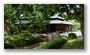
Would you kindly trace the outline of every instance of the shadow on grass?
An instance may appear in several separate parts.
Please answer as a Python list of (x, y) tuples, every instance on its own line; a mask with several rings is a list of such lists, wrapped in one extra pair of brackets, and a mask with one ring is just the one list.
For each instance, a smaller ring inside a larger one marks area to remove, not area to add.
[(82, 38), (78, 38), (76, 39), (68, 40), (68, 42), (61, 48), (64, 49), (84, 49), (84, 39)]

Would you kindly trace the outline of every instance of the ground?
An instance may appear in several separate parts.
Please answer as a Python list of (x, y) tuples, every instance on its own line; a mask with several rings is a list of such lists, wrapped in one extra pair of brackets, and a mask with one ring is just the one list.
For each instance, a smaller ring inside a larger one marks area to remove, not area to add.
[(33, 48), (42, 44), (45, 44), (47, 42), (39, 42), (41, 43), (37, 43), (33, 45), (27, 45), (24, 47), (22, 48), (25, 49), (33, 49)]

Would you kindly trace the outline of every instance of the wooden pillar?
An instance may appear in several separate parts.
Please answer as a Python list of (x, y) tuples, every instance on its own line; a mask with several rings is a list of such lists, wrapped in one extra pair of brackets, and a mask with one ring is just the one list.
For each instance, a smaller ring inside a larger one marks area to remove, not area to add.
[(50, 32), (50, 23), (49, 25), (49, 34)]
[(67, 30), (69, 33), (70, 29), (70, 25), (68, 25), (68, 30)]

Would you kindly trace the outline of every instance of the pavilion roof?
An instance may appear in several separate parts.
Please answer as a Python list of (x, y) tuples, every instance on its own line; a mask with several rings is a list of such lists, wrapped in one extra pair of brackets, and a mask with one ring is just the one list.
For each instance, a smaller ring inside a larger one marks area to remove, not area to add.
[[(50, 24), (62, 24), (73, 25), (71, 22), (66, 21), (63, 17), (59, 16), (57, 15), (59, 14), (55, 14), (55, 15), (50, 17), (51, 21), (50, 20)], [(22, 19), (24, 20), (21, 20), (21, 24), (26, 24), (30, 23), (30, 21), (26, 19), (25, 21), (25, 18)], [(15, 20), (15, 24), (19, 24), (20, 22), (19, 20)]]
[(52, 20), (51, 19), (50, 24), (62, 24), (73, 25), (72, 23), (64, 20), (65, 21), (57, 20)]

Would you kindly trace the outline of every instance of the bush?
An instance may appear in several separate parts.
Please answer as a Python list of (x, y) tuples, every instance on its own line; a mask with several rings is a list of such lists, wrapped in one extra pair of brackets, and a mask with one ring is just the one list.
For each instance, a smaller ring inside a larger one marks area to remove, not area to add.
[[(4, 48), (7, 49), (14, 48), (18, 48), (22, 47), (27, 44), (29, 44), (29, 45), (37, 43), (43, 41), (41, 39), (33, 36), (31, 36), (28, 34), (29, 35), (25, 34), (24, 36), (20, 37), (18, 35), (14, 35), (8, 36), (9, 35), (6, 36), (5, 34), (4, 39)], [(26, 36), (25, 37), (25, 35), (26, 35)]]
[(42, 41), (43, 40), (37, 37), (32, 36), (31, 33), (26, 34), (28, 33), (24, 33), (22, 37), (22, 39), (24, 42), (24, 43), (29, 45), (37, 43)]
[(26, 44), (30, 44), (29, 45), (37, 43), (42, 41), (42, 40), (33, 36), (29, 37), (28, 39), (24, 39), (26, 40)]
[(4, 36), (7, 36), (7, 34), (4, 34)]
[(4, 47), (5, 49), (12, 48), (16, 47), (16, 43), (17, 39), (13, 36), (8, 36), (8, 35), (4, 37)]
[(43, 44), (39, 46), (34, 48), (35, 49), (55, 49), (59, 48), (67, 42), (67, 38), (63, 37), (61, 37), (50, 41), (45, 44)]
[(14, 45), (11, 45), (10, 42), (4, 42), (4, 49), (7, 49), (14, 48)]
[(30, 44), (29, 45), (37, 43), (42, 41), (42, 39), (38, 37), (35, 37), (30, 34), (23, 34), (23, 39), (25, 40), (26, 44)]
[(14, 46), (14, 45), (10, 43), (9, 39), (7, 38), (8, 39), (4, 39), (4, 47), (5, 49), (9, 48), (13, 48)]
[(76, 39), (77, 37), (75, 33), (69, 33), (68, 36), (69, 39)]
[(31, 33), (23, 33), (22, 36), (32, 36)]
[(35, 37), (41, 40), (41, 41), (45, 41), (47, 37), (47, 36), (42, 35), (39, 35)]

